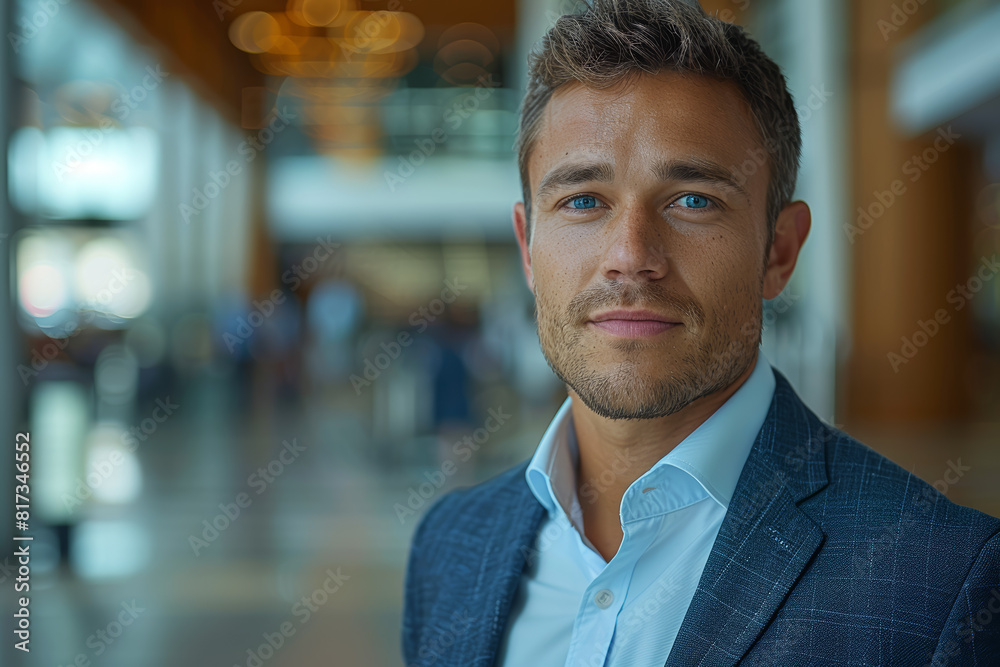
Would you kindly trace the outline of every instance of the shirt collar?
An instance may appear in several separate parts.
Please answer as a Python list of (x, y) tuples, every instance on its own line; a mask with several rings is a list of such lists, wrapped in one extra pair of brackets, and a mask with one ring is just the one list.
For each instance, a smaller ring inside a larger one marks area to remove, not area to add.
[[(677, 469), (685, 472), (722, 506), (727, 508), (751, 448), (766, 417), (776, 384), (773, 371), (762, 350), (758, 350), (755, 368), (747, 379), (720, 408), (630, 486), (623, 500), (623, 505), (630, 496), (637, 497), (639, 486), (646, 488), (675, 474)], [(550, 514), (558, 513), (558, 506), (569, 517), (576, 501), (576, 473), (579, 457), (571, 411), (572, 399), (567, 397), (548, 426), (525, 472), (525, 477), (531, 491)]]

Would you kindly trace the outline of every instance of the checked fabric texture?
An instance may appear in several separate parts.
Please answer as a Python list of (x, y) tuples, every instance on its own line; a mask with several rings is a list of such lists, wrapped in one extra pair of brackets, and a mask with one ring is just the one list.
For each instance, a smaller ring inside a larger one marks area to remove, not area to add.
[[(665, 667), (743, 665), (913, 665), (1000, 666), (1000, 519), (951, 502), (937, 490), (857, 440), (823, 422), (804, 405), (782, 374), (775, 370), (776, 386), (770, 409), (741, 474), (733, 498)], [(494, 665), (512, 601), (545, 511), (526, 485), (525, 461), (483, 483), (446, 493), (429, 508), (415, 531), (406, 572), (402, 648), (407, 666), (485, 667)]]

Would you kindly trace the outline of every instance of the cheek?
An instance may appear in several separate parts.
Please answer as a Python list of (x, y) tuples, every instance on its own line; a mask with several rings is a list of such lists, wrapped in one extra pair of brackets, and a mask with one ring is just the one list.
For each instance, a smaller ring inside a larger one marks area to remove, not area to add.
[[(762, 298), (760, 282), (762, 265), (762, 260), (750, 243), (735, 244), (727, 241), (718, 234), (711, 239), (699, 243), (684, 259), (683, 266), (676, 267), (710, 319), (715, 319), (728, 327), (732, 320), (744, 319), (753, 307), (753, 300)], [(739, 326), (740, 322), (735, 322), (735, 326)]]
[(598, 255), (592, 246), (578, 236), (572, 237), (567, 234), (559, 234), (559, 230), (542, 233), (535, 239), (532, 251), (532, 264), (536, 285), (540, 282), (544, 283), (546, 294), (562, 294), (566, 301), (587, 286), (598, 264)]

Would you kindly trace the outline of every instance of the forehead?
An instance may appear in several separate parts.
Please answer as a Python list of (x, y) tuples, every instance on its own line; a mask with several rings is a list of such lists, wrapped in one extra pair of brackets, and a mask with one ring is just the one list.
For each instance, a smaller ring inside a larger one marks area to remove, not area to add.
[(735, 83), (696, 74), (662, 71), (654, 75), (643, 74), (605, 89), (595, 89), (576, 82), (565, 84), (555, 90), (543, 113), (529, 161), (529, 174), (533, 187), (550, 166), (574, 156), (600, 157), (626, 168), (637, 161), (689, 156), (705, 157), (735, 171), (746, 160), (749, 152), (761, 145), (749, 106)]

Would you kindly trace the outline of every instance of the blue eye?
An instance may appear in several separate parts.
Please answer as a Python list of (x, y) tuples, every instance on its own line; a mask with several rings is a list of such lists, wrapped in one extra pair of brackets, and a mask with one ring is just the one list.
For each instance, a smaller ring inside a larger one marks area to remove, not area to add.
[(569, 203), (576, 209), (586, 209), (595, 208), (597, 205), (597, 201), (595, 197), (591, 196), (579, 196), (571, 199)]
[(687, 195), (678, 200), (683, 202), (685, 207), (695, 209), (699, 209), (706, 208), (709, 204), (709, 200), (705, 197), (699, 195), (695, 195)]

